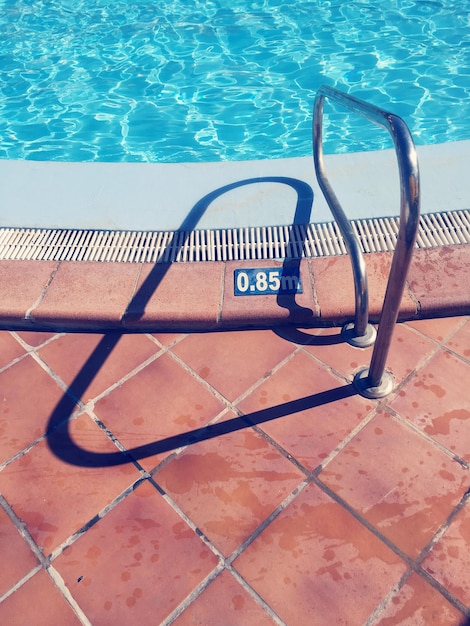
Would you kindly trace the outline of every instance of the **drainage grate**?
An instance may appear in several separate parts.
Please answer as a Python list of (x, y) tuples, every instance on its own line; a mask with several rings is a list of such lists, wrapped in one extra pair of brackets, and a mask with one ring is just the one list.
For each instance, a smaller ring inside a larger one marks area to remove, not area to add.
[[(215, 230), (173, 231), (105, 231), (70, 229), (28, 229), (0, 228), (0, 260), (38, 260), (119, 262), (134, 263), (218, 261), (333, 256), (347, 253), (344, 242), (336, 223), (322, 223), (305, 225), (254, 227)], [(416, 247), (425, 248), (470, 243), (470, 212), (465, 210), (422, 215), (420, 219), (420, 225)], [(399, 218), (357, 219), (352, 224), (365, 253), (394, 251), (399, 225)]]

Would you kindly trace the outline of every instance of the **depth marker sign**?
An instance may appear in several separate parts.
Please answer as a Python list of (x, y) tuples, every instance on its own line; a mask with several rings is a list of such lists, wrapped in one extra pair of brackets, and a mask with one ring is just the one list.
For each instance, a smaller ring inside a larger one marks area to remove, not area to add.
[(263, 268), (261, 269), (238, 269), (234, 270), (234, 296), (261, 295), (278, 295), (302, 293), (302, 286), (299, 274), (286, 273), (285, 268)]

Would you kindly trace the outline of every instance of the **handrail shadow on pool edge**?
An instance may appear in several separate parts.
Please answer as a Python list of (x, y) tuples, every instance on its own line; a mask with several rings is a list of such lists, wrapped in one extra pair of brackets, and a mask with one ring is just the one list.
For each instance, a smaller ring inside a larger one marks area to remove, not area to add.
[[(356, 394), (352, 385), (347, 385), (292, 401), (230, 420), (210, 425), (122, 452), (98, 453), (84, 449), (74, 443), (69, 431), (69, 420), (86, 390), (120, 340), (122, 333), (107, 333), (102, 338), (57, 404), (50, 416), (46, 430), (46, 436), (49, 447), (54, 454), (65, 462), (75, 465), (89, 467), (102, 467), (120, 465), (155, 454), (238, 430)], [(186, 235), (178, 245), (183, 246), (189, 233), (196, 228), (198, 223), (212, 201), (224, 193), (240, 186), (262, 182), (269, 182), (287, 184), (297, 191), (297, 202), (293, 224), (305, 224), (309, 222), (313, 203), (313, 191), (308, 184), (297, 179), (282, 177), (261, 177), (238, 181), (215, 190), (196, 203), (183, 222), (178, 230)], [(128, 305), (126, 312), (134, 317), (143, 314), (146, 305), (159, 286), (171, 264), (161, 264), (157, 262)], [(291, 312), (301, 307), (295, 302), (295, 294), (278, 296), (277, 303)], [(292, 276), (292, 259), (286, 259), (283, 268), (289, 261), (289, 272)], [(297, 272), (299, 272), (301, 258), (293, 260), (297, 262)], [(327, 342), (336, 343), (336, 338), (331, 338)], [(310, 337), (310, 342), (315, 343), (315, 338)]]

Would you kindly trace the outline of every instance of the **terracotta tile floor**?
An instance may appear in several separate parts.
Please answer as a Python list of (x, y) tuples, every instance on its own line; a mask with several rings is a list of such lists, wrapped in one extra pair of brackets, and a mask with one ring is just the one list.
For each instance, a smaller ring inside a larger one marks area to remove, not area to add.
[(419, 625), (458, 626), (470, 621), (470, 316), (413, 321), (398, 325), (388, 363), (397, 383), (393, 393), (380, 402), (359, 397), (350, 383), (355, 370), (368, 363), (371, 354), (344, 344), (337, 329), (300, 331), (284, 329), (185, 334), (105, 334), (0, 331), (0, 624), (123, 625), (147, 624), (208, 625)]

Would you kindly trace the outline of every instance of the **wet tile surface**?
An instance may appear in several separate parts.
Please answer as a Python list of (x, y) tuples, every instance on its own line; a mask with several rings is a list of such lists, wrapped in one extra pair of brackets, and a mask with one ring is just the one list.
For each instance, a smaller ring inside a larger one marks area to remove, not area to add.
[(187, 443), (187, 438), (193, 431), (202, 427), (224, 409), (224, 404), (194, 378), (187, 370), (165, 353), (96, 403), (94, 411), (98, 417), (141, 464), (146, 469), (150, 471), (171, 452)]
[(230, 624), (230, 626), (245, 626), (249, 624), (256, 624), (260, 626), (271, 626), (276, 623), (256, 602), (230, 573), (223, 571), (185, 611), (174, 622), (176, 626), (220, 626), (222, 618), (224, 624)]
[(406, 566), (395, 554), (355, 520), (353, 516), (323, 493), (314, 485), (309, 485), (264, 531), (233, 564), (242, 575), (274, 609), (287, 624), (332, 624), (347, 616), (350, 623), (360, 624), (364, 621), (392, 584), (404, 573)]
[[(320, 480), (342, 498), (376, 528), (409, 556), (416, 558), (458, 504), (466, 491), (469, 480), (468, 471), (386, 412), (379, 412), (319, 475)], [(379, 465), (381, 473), (376, 473)]]
[[(356, 368), (368, 364), (371, 350), (361, 351), (344, 344), (338, 330), (286, 329), (208, 333), (101, 334), (0, 331), (0, 549), (3, 557), (0, 575), (0, 623), (14, 624), (20, 614), (24, 623), (103, 624), (247, 624), (330, 625), (336, 623), (378, 625), (399, 624), (456, 626), (470, 613), (469, 490), (470, 409), (466, 381), (470, 380), (469, 317), (420, 320), (397, 326), (388, 362), (398, 388), (380, 402), (359, 397), (350, 382)], [(159, 314), (157, 299), (145, 314)]]
[[(328, 346), (327, 336), (337, 340), (339, 335), (339, 329), (324, 329), (314, 332), (314, 338), (311, 346), (306, 346), (305, 349), (326, 364), (347, 378), (352, 379), (354, 373), (362, 367), (368, 366), (373, 352), (373, 346), (366, 349), (360, 349), (343, 342), (334, 341)], [(405, 324), (396, 324), (387, 361), (387, 370), (393, 374), (395, 385), (399, 385), (408, 374), (425, 359), (431, 355), (435, 349), (435, 345), (426, 338), (416, 334)]]
[(441, 626), (458, 626), (464, 621), (464, 615), (454, 607), (433, 587), (421, 577), (416, 574), (412, 574), (400, 590), (391, 599), (387, 607), (378, 620), (373, 622), (374, 626), (395, 626), (399, 624), (412, 624), (418, 626), (426, 626), (430, 625)]
[(395, 400), (391, 402), (391, 407), (429, 436), (466, 461), (470, 461), (470, 433), (467, 422), (470, 418), (470, 394), (463, 392), (470, 382), (469, 373), (469, 364), (446, 351), (440, 351), (421, 371), (404, 386)]
[[(168, 464), (154, 478), (226, 557), (249, 537), (283, 499), (299, 485), (304, 475), (297, 469), (259, 434), (247, 428), (240, 432), (229, 433), (220, 438), (215, 438), (194, 445)], [(225, 425), (231, 426), (228, 420)]]
[(446, 532), (423, 563), (424, 569), (449, 590), (466, 606), (470, 606), (470, 581), (465, 572), (470, 570), (470, 502), (467, 502), (463, 509), (452, 522)]
[[(137, 469), (128, 463), (115, 467), (89, 467), (94, 463), (108, 463), (113, 456), (118, 454), (114, 445), (86, 414), (70, 421), (70, 440), (65, 429), (59, 429), (48, 439), (52, 449), (43, 439), (26, 453), (8, 465), (0, 474), (0, 491), (26, 526), (36, 543), (47, 554), (93, 518), (102, 509), (109, 504), (123, 491), (139, 478)], [(81, 456), (81, 449), (86, 453)], [(63, 458), (56, 458), (58, 453)]]
[(312, 470), (322, 462), (335, 448), (366, 416), (373, 407), (371, 402), (357, 396), (353, 388), (334, 376), (318, 363), (303, 353), (299, 353), (271, 376), (244, 400), (238, 404), (238, 408), (250, 419), (259, 421), (259, 427), (308, 469)]
[[(328, 315), (334, 312), (340, 319), (344, 318), (348, 320), (354, 316), (355, 299), (353, 273), (350, 259), (346, 256), (323, 257), (316, 258), (314, 262), (310, 261), (314, 274), (318, 298), (322, 306), (322, 315)], [(368, 276), (369, 292), (369, 310), (372, 319), (377, 319), (381, 312), (392, 259), (392, 253), (377, 253), (379, 254), (367, 255), (366, 263)], [(407, 288), (405, 288), (400, 307), (400, 312), (414, 315), (416, 311), (416, 304), (410, 296)]]
[(216, 566), (218, 560), (203, 543), (196, 533), (177, 515), (152, 485), (147, 481), (142, 484), (121, 504), (112, 510), (66, 551), (53, 562), (55, 566), (91, 623), (98, 623), (102, 620), (108, 623), (130, 624), (141, 623), (161, 623), (178, 605)]
[(255, 330), (238, 332), (214, 334), (211, 343), (211, 350), (209, 354), (204, 348), (206, 339), (205, 335), (192, 335), (187, 337), (172, 348), (172, 352), (178, 355), (202, 377), (230, 401), (234, 400), (250, 387), (269, 374), (272, 368), (293, 352), (296, 346), (281, 339), (273, 333)]

